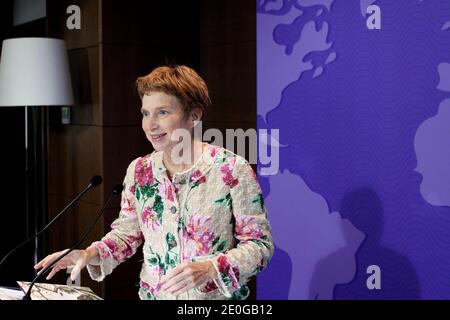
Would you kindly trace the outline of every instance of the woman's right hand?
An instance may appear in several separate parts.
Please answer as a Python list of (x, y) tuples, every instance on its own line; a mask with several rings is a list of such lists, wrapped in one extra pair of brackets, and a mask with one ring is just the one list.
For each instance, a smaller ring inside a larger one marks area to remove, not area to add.
[[(71, 280), (75, 281), (82, 269), (86, 267), (92, 259), (96, 257), (98, 254), (97, 248), (91, 247), (84, 250), (74, 250), (60, 260), (52, 267), (51, 271), (46, 278), (48, 280), (52, 278), (58, 271), (71, 267), (73, 267), (71, 274)], [(70, 249), (66, 249), (49, 255), (43, 259), (34, 266), (34, 269), (42, 269), (41, 271), (51, 264)]]

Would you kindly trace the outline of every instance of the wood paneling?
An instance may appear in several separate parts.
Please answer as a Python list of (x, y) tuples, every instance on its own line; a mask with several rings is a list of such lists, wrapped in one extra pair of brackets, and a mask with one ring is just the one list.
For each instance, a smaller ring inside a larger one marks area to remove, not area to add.
[[(51, 228), (48, 237), (48, 252), (58, 251), (71, 246), (81, 239), (82, 234), (87, 230), (90, 224), (94, 221), (97, 214), (103, 206), (86, 201), (84, 198), (74, 205), (73, 208), (68, 210)], [(49, 214), (47, 222), (54, 218), (73, 198), (56, 194), (51, 194), (49, 197)], [(83, 248), (90, 244), (93, 241), (97, 240), (96, 234), (103, 232), (103, 226), (100, 224), (96, 224), (93, 230), (93, 233), (88, 236), (81, 246)], [(65, 232), (57, 232), (61, 230)]]
[[(65, 40), (68, 49), (86, 48), (98, 45), (100, 36), (99, 33), (99, 12), (100, 0), (47, 0), (48, 36)], [(81, 30), (69, 30), (66, 25), (67, 19), (71, 16), (67, 12), (67, 8), (71, 5), (76, 5), (80, 7), (81, 15)]]
[(178, 52), (182, 52), (187, 48), (196, 48), (191, 44), (198, 41), (198, 36), (200, 5), (200, 1), (157, 1), (135, 0), (131, 3), (124, 3), (123, 1), (105, 0), (102, 5), (102, 42), (109, 44), (122, 44), (133, 45), (152, 46), (155, 52), (168, 52), (176, 48), (178, 57), (184, 57)]
[[(256, 2), (253, 0), (201, 0), (201, 16), (200, 14), (201, 30), (200, 37), (202, 46), (214, 46), (226, 44), (232, 44), (250, 42), (254, 42), (256, 38)], [(202, 60), (205, 58), (202, 55)]]
[(115, 125), (128, 126), (132, 125), (136, 126), (140, 126), (141, 122), (141, 113), (140, 115), (141, 102), (136, 89), (135, 84), (136, 79), (140, 76), (148, 74), (153, 68), (161, 64), (164, 59), (164, 54), (148, 46), (122, 45), (105, 45), (102, 46), (103, 58), (103, 106), (104, 110), (103, 115), (103, 124), (107, 126)]
[(238, 122), (256, 122), (256, 71), (255, 42), (244, 43), (228, 44), (217, 46), (208, 46), (202, 47), (201, 51), (202, 55), (201, 66), (202, 73), (209, 87), (213, 102), (213, 106), (206, 120), (215, 121)]
[[(102, 128), (94, 126), (78, 126), (62, 126), (58, 128), (53, 128), (49, 129), (48, 146), (48, 195), (60, 195), (68, 197), (73, 197), (87, 186), (92, 176), (96, 174), (103, 175), (102, 146)], [(99, 204), (103, 203), (103, 191), (101, 185), (88, 192), (83, 198), (91, 203)]]
[(72, 84), (74, 94), (75, 104), (71, 109), (71, 121), (73, 125), (90, 125), (101, 126), (103, 119), (102, 105), (100, 102), (100, 76), (99, 71), (100, 65), (99, 46), (70, 50), (68, 54)]

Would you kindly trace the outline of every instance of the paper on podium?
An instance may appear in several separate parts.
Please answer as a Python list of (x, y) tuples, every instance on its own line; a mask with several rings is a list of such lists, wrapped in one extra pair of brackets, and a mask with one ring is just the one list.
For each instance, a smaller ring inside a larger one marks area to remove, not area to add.
[[(95, 294), (90, 288), (86, 287), (72, 286), (55, 284), (43, 283), (34, 283), (31, 293), (31, 300), (104, 300)], [(30, 284), (30, 282), (19, 281), (17, 282), (24, 292), (27, 292)]]
[(25, 295), (23, 291), (19, 289), (13, 288), (4, 287), (0, 287), (0, 300), (22, 300), (22, 299), (24, 296)]

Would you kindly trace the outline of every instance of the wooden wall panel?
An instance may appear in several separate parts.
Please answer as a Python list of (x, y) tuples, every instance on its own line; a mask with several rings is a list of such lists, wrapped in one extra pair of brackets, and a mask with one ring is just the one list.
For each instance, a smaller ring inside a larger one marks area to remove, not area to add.
[(71, 109), (72, 125), (101, 126), (103, 118), (102, 104), (100, 102), (100, 76), (99, 72), (100, 64), (100, 55), (98, 46), (87, 48), (73, 49), (68, 52), (69, 61), (75, 104)]
[[(102, 165), (102, 128), (94, 126), (72, 126), (65, 126), (58, 129), (53, 128), (49, 130), (48, 147), (49, 152), (48, 163), (48, 195), (59, 195), (67, 197), (73, 197), (87, 186), (92, 176), (96, 174), (102, 175), (103, 170)], [(100, 186), (89, 191), (83, 198), (87, 201), (97, 204), (103, 203), (103, 192)]]
[(202, 46), (201, 51), (202, 55), (201, 66), (201, 71), (209, 87), (213, 103), (213, 107), (206, 120), (215, 121), (240, 122), (255, 122), (256, 118), (256, 71), (255, 42), (250, 42), (246, 43), (226, 44), (214, 46)]
[(141, 102), (136, 89), (135, 84), (137, 77), (148, 74), (153, 68), (161, 64), (164, 59), (164, 55), (153, 48), (149, 46), (123, 45), (113, 45), (105, 44), (102, 46), (103, 60), (103, 75), (102, 79), (103, 93), (103, 104), (104, 108), (103, 117), (103, 123), (107, 126), (117, 125), (124, 126), (141, 126), (141, 113), (140, 115)]
[[(81, 236), (95, 219), (97, 213), (100, 211), (101, 205), (92, 203), (85, 200), (80, 200), (74, 207), (66, 212), (65, 216), (57, 221), (54, 225), (50, 227), (49, 238), (49, 250), (54, 251), (65, 249), (60, 246), (63, 244), (69, 246), (74, 244), (81, 239)], [(58, 195), (49, 195), (49, 214), (51, 218), (53, 218), (74, 198)], [(94, 232), (88, 236), (85, 242), (83, 242), (82, 247), (86, 246), (97, 239), (95, 233), (103, 232), (103, 226), (100, 224), (96, 224), (94, 228)], [(57, 232), (61, 230), (65, 232)]]
[(178, 50), (177, 57), (184, 58), (179, 52), (191, 47), (193, 42), (198, 43), (198, 25), (200, 10), (200, 1), (157, 1), (135, 0), (130, 3), (114, 0), (104, 0), (102, 6), (102, 42), (108, 44), (119, 44), (153, 46), (155, 52), (169, 52), (168, 48), (174, 48)]
[(256, 1), (252, 0), (201, 0), (201, 13), (200, 17), (201, 27), (201, 31), (200, 35), (201, 41), (201, 46), (216, 46), (226, 44), (232, 44), (250, 42), (256, 42)]
[[(102, 0), (47, 0), (48, 36), (66, 40), (68, 49), (87, 48), (97, 46), (100, 38), (99, 27), (100, 4)], [(69, 30), (66, 25), (66, 21), (70, 14), (66, 13), (67, 8), (72, 5), (76, 5), (80, 7), (81, 15), (81, 30)]]

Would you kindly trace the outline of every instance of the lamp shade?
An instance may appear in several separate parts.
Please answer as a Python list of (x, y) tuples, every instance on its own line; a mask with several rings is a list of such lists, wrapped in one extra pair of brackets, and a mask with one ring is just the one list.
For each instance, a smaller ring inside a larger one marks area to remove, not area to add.
[(74, 103), (71, 81), (68, 63), (66, 46), (64, 41), (59, 39), (43, 38), (18, 38), (14, 39), (8, 39), (3, 41), (0, 63), (0, 106), (28, 106), (73, 105)]

